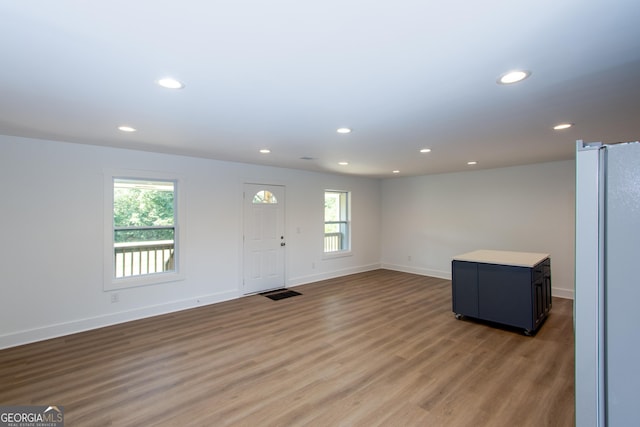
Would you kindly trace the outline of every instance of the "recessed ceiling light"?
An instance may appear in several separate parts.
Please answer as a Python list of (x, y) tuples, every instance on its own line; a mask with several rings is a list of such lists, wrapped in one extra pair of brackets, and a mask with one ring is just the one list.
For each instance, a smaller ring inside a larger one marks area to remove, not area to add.
[(477, 163), (477, 161), (470, 161), (466, 163), (469, 165), (476, 165)]
[(401, 172), (398, 170), (393, 170), (392, 173), (394, 174), (398, 174)]
[(268, 154), (272, 152), (268, 149), (260, 149), (259, 152), (263, 154)]
[(337, 129), (337, 133), (343, 134), (347, 134), (352, 132), (353, 131), (349, 128), (343, 127)]
[(573, 126), (573, 124), (571, 123), (562, 123), (553, 127), (554, 130), (562, 130), (567, 129)]
[(169, 77), (168, 77), (157, 80), (157, 84), (165, 88), (172, 89), (180, 89), (184, 88), (184, 84), (176, 79)]
[(431, 152), (431, 149), (429, 148), (424, 148), (420, 150), (420, 153), (427, 153)]
[(345, 161), (342, 161), (338, 163), (339, 165), (344, 166), (349, 165), (349, 163)]
[(129, 126), (123, 125), (124, 126), (119, 126), (118, 129), (123, 132), (134, 132), (137, 130), (134, 128)]
[(512, 71), (504, 74), (500, 76), (496, 83), (506, 85), (522, 81), (530, 76), (532, 72), (520, 70), (515, 70), (517, 71)]

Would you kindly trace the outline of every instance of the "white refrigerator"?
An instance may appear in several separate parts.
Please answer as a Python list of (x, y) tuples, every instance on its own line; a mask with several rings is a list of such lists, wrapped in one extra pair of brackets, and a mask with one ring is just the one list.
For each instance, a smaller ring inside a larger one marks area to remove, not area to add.
[(574, 320), (575, 330), (575, 397), (576, 423), (577, 427), (596, 426), (640, 426), (640, 142), (608, 144), (578, 142), (576, 156), (576, 243)]

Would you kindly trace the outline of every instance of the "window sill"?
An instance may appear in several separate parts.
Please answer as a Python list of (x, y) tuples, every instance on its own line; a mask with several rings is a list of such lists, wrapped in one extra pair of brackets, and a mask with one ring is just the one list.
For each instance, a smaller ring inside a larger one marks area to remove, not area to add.
[(104, 286), (104, 291), (109, 291), (125, 289), (144, 286), (161, 284), (184, 280), (184, 274), (178, 273), (160, 273), (156, 274), (150, 274), (142, 276), (130, 277), (107, 280)]
[(339, 251), (333, 252), (323, 253), (322, 259), (324, 260), (340, 258), (347, 257), (349, 257), (353, 255), (351, 250), (346, 250), (348, 251)]

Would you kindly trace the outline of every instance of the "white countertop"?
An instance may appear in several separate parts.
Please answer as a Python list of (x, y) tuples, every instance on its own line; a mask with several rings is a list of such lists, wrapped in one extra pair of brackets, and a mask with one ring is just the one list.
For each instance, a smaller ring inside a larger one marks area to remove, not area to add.
[(533, 267), (540, 262), (549, 257), (549, 254), (541, 253), (520, 252), (510, 251), (484, 250), (478, 250), (459, 255), (454, 256), (452, 260), (494, 264), (527, 267)]

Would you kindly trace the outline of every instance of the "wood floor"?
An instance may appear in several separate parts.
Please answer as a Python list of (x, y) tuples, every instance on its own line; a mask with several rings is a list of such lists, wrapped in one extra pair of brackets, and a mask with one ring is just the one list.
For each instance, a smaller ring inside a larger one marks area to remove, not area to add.
[(554, 299), (551, 315), (535, 337), (526, 337), (518, 331), (467, 320), (456, 320), (451, 311), (451, 281), (385, 270), (377, 270), (294, 288), (304, 295), (276, 301), (258, 295), (0, 351), (0, 405), (63, 405), (67, 426), (301, 426), (574, 426), (574, 362), (571, 300)]

